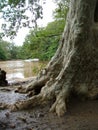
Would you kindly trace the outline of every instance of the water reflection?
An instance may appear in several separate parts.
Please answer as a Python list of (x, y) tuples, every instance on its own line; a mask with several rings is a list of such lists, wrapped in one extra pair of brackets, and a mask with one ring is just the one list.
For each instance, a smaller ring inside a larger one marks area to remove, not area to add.
[(18, 60), (16, 61), (0, 61), (0, 68), (6, 71), (7, 73), (7, 79), (9, 82), (13, 80), (16, 80), (26, 78), (35, 76), (35, 73), (33, 71), (34, 68), (39, 68), (40, 66), (40, 62), (26, 62), (23, 60)]

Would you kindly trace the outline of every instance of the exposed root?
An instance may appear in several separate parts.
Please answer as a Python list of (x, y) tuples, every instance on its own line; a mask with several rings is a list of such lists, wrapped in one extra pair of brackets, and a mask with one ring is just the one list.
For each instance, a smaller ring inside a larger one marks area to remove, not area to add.
[(20, 110), (31, 108), (37, 105), (40, 105), (41, 103), (42, 97), (39, 93), (39, 95), (36, 95), (26, 100), (16, 102), (15, 104), (10, 105), (10, 107), (9, 107), (11, 111), (15, 111)]
[(88, 99), (95, 100), (93, 99), (98, 99), (98, 87), (93, 87), (88, 93)]
[(69, 92), (68, 93), (69, 89), (67, 86), (68, 89), (64, 88), (66, 87), (61, 88), (58, 83), (59, 82), (55, 82), (52, 86), (49, 87), (49, 83), (50, 85), (52, 81), (51, 80), (46, 84), (47, 85), (43, 87), (39, 95), (36, 95), (28, 99), (23, 101), (17, 102), (10, 107), (11, 110), (14, 111), (25, 109), (27, 109), (33, 107), (37, 105), (47, 104), (48, 102), (49, 101), (53, 99), (56, 99), (55, 103), (52, 106), (50, 110), (50, 111), (54, 111), (56, 112), (58, 116), (60, 116), (65, 115), (63, 114), (67, 111), (66, 106), (66, 100), (68, 96)]
[(17, 92), (22, 93), (26, 93), (26, 87), (20, 86), (19, 87), (15, 89), (15, 93), (19, 93)]
[(21, 86), (16, 89), (15, 92), (24, 93), (26, 93), (32, 90), (34, 91), (35, 95), (40, 93), (41, 89), (46, 83), (48, 81), (48, 77), (46, 76), (44, 77), (43, 77), (39, 79), (36, 78), (35, 80), (30, 83), (25, 87), (23, 87)]
[(50, 109), (50, 112), (56, 112), (57, 115), (60, 116), (64, 115), (65, 112), (67, 112), (65, 100), (61, 99), (56, 100), (55, 102)]
[(48, 80), (48, 77), (46, 76), (44, 77), (43, 77), (39, 79), (37, 79), (31, 83), (27, 86), (26, 87), (26, 92), (30, 91), (35, 89), (36, 91), (40, 89), (41, 91), (41, 88), (45, 85)]
[(69, 93), (68, 91), (70, 90), (68, 90), (63, 87), (59, 94), (56, 96), (56, 101), (55, 102), (50, 109), (51, 112), (56, 112), (58, 116), (60, 116), (64, 115), (65, 112), (67, 112), (66, 103)]
[(9, 107), (9, 105), (5, 103), (0, 103), (0, 110), (8, 109)]

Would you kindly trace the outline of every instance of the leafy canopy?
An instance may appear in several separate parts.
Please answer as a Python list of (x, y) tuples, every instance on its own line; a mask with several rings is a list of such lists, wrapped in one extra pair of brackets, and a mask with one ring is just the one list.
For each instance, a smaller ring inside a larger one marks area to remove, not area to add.
[[(58, 5), (55, 11), (54, 12), (54, 16), (55, 20), (47, 25), (47, 26), (43, 28), (39, 28), (36, 30), (34, 30), (34, 29), (30, 31), (30, 33), (26, 36), (25, 41), (23, 45), (20, 53), (21, 57), (21, 58), (25, 59), (30, 58), (39, 58), (41, 60), (50, 60), (51, 58), (54, 54), (58, 47), (61, 36), (62, 33), (65, 25), (65, 20), (68, 9), (68, 5), (65, 4), (67, 3), (62, 4), (62, 2), (60, 3), (58, 3)], [(62, 5), (62, 9), (61, 7)]]
[(3, 32), (2, 34), (7, 36), (11, 36), (12, 39), (15, 34), (16, 36), (16, 34), (19, 29), (19, 28), (26, 27), (33, 28), (31, 27), (36, 27), (37, 25), (37, 19), (42, 18), (42, 7), (39, 2), (41, 0), (1, 0), (0, 3), (0, 15), (3, 20), (4, 18), (4, 24), (3, 22), (2, 27)]
[(66, 20), (67, 13), (69, 8), (69, 4), (70, 0), (53, 0), (57, 3), (57, 7), (53, 13), (55, 19), (62, 19)]
[(19, 58), (18, 54), (19, 50), (19, 47), (16, 46), (12, 43), (5, 41), (1, 39), (0, 40), (0, 60), (4, 60), (17, 59)]
[(65, 25), (65, 21), (63, 20), (56, 20), (50, 23), (45, 27), (43, 28), (39, 28), (36, 30), (31, 30), (29, 34), (26, 36), (25, 41), (23, 45), (21, 50), (21, 54), (22, 58), (26, 59), (29, 58), (39, 58), (41, 60), (45, 60), (43, 61), (49, 60), (50, 60), (50, 59), (54, 54), (57, 49), (57, 48), (59, 44), (58, 44), (60, 40), (61, 35), (63, 31)]
[[(0, 36), (2, 36), (6, 35), (7, 37), (10, 36), (12, 38), (16, 35), (19, 29), (23, 27), (35, 28), (36, 27), (37, 29), (37, 21), (38, 19), (43, 17), (42, 8), (41, 3), (40, 5), (41, 1), (42, 0), (0, 0), (0, 18), (4, 20), (2, 26), (2, 30), (3, 30), (1, 34), (3, 34)], [(56, 10), (55, 11), (55, 18), (57, 17), (61, 18), (61, 14), (63, 18), (64, 17), (66, 16), (66, 9), (67, 9), (66, 7), (68, 6), (69, 0), (54, 0), (58, 5), (59, 8)], [(44, 0), (45, 3), (46, 0)], [(58, 16), (57, 14), (58, 11)], [(64, 13), (61, 13), (62, 12)]]

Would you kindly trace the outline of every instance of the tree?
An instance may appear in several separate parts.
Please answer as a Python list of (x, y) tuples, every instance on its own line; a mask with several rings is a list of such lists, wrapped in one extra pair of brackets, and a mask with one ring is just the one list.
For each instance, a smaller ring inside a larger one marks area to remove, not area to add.
[(67, 13), (69, 8), (69, 0), (64, 1), (66, 0), (59, 0), (61, 1), (57, 0), (59, 1), (56, 0), (57, 6), (58, 6), (53, 13), (54, 14), (54, 18), (57, 19), (62, 19), (66, 20)]
[[(0, 18), (3, 18), (4, 20), (3, 24), (2, 25), (2, 30), (3, 30), (1, 34), (2, 34), (2, 36), (6, 35), (7, 37), (9, 36), (10, 38), (14, 38), (14, 37), (17, 33), (19, 29), (23, 27), (27, 27), (31, 28), (33, 27), (37, 28), (37, 20), (40, 18), (42, 18), (42, 7), (39, 3), (39, 0), (14, 0), (16, 1), (12, 0), (1, 0), (0, 3)], [(30, 16), (29, 18), (28, 16), (28, 12)], [(9, 21), (9, 25), (8, 23)]]
[(4, 51), (0, 45), (0, 60), (5, 60), (6, 58)]
[(19, 56), (21, 50), (19, 49), (22, 47), (18, 47), (13, 44), (15, 43), (12, 43), (5, 41), (1, 39), (0, 40), (0, 60), (4, 60), (17, 59), (21, 58), (20, 54)]
[(17, 59), (17, 49), (15, 45), (13, 44), (15, 43), (11, 43), (9, 47), (10, 49), (10, 59)]
[[(74, 0), (70, 2), (69, 12), (67, 17), (66, 26), (64, 30), (60, 44), (55, 54), (46, 67), (37, 77), (32, 83), (27, 86), (24, 90), (24, 92), (34, 91), (36, 93), (32, 97), (23, 101), (20, 101), (10, 106), (14, 110), (27, 108), (31, 106), (32, 107), (43, 104), (50, 103), (47, 101), (55, 101), (50, 109), (50, 111), (55, 111), (58, 115), (59, 116), (63, 115), (67, 110), (66, 107), (67, 100), (69, 96), (73, 93), (80, 96), (80, 95), (84, 97), (84, 96), (90, 99), (95, 99), (98, 94), (98, 78), (97, 80), (98, 74), (98, 32), (97, 28), (98, 24), (97, 25), (98, 19), (98, 0), (92, 0), (94, 1), (86, 0)], [(20, 91), (23, 91), (21, 87)]]
[(10, 59), (10, 43), (1, 39), (0, 40), (0, 60), (6, 60)]
[[(58, 43), (61, 37), (61, 35), (63, 31), (65, 22), (63, 21), (65, 20), (56, 20), (52, 22), (47, 25), (46, 27), (42, 28), (38, 28), (37, 30), (33, 30), (28, 33), (30, 34), (26, 36), (24, 43), (22, 47), (21, 56), (23, 53), (23, 57), (26, 58), (39, 58), (40, 60), (47, 61), (45, 60), (49, 61), (52, 56), (53, 56), (56, 51), (59, 44)], [(62, 24), (59, 23), (63, 22), (62, 23)]]

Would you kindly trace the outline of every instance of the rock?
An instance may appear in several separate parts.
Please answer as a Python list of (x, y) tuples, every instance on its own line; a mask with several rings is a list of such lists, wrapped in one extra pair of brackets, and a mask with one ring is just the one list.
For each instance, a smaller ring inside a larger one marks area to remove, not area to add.
[(6, 73), (3, 69), (2, 71), (0, 67), (0, 86), (7, 86), (8, 85), (8, 81), (6, 79)]
[(8, 119), (10, 114), (9, 112), (6, 112), (5, 115)]
[(14, 128), (13, 129), (16, 127), (15, 124), (10, 124), (10, 128)]
[(40, 117), (44, 117), (44, 114), (42, 113), (38, 113), (37, 117), (40, 118)]
[(27, 121), (25, 117), (18, 117), (18, 119), (26, 123)]

